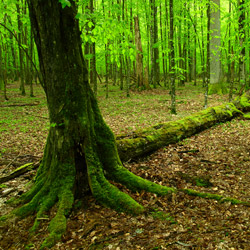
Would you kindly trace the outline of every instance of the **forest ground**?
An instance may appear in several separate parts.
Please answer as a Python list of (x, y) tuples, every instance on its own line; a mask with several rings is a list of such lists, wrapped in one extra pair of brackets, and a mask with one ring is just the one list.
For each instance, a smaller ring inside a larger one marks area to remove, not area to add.
[[(233, 205), (191, 196), (182, 193), (178, 193), (170, 198), (157, 196), (146, 192), (138, 193), (133, 193), (120, 185), (117, 186), (128, 193), (146, 208), (146, 212), (138, 216), (127, 215), (101, 206), (90, 196), (82, 202), (76, 202), (75, 207), (70, 216), (66, 233), (62, 240), (52, 249), (108, 249), (112, 250), (157, 249), (238, 249), (249, 249), (250, 243), (250, 208), (240, 205)], [(127, 168), (136, 174), (160, 184), (180, 188), (191, 188), (199, 191), (215, 193), (240, 199), (248, 202), (250, 198), (250, 120), (235, 119), (232, 121), (217, 125), (185, 140), (176, 144), (164, 147), (151, 155), (133, 162), (124, 163)], [(5, 102), (0, 95), (0, 175), (8, 174), (20, 165), (30, 162), (37, 162), (41, 159), (49, 125), (45, 97), (40, 87), (35, 85), (35, 98), (20, 96), (18, 86), (13, 84), (8, 86), (9, 101)], [(159, 89), (140, 92), (132, 92), (130, 98), (126, 98), (124, 94), (115, 86), (111, 86), (109, 99), (105, 99), (104, 89), (102, 86), (98, 98), (99, 104), (105, 119), (116, 135), (122, 133), (127, 134), (139, 128), (179, 119), (203, 109), (204, 97), (202, 88), (189, 85), (177, 89), (177, 115), (170, 115), (170, 101), (169, 90)], [(28, 230), (34, 221), (34, 215), (20, 221), (11, 221), (7, 227), (0, 228), (0, 249), (37, 249), (48, 233), (48, 220), (43, 220), (37, 234), (31, 235)], [(35, 170), (26, 174), (0, 185), (0, 215), (5, 214), (12, 209), (4, 202), (26, 191), (28, 187), (27, 183), (35, 176)], [(215, 106), (227, 101), (228, 96), (210, 95), (209, 100), (209, 106)], [(54, 214), (56, 210), (52, 209), (49, 214), (50, 219)], [(204, 184), (201, 180), (208, 181)]]

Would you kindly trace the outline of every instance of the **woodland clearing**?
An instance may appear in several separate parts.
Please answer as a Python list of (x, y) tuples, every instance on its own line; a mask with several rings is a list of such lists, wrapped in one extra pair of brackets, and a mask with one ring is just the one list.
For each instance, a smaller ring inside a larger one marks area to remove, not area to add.
[[(208, 200), (198, 197), (191, 197), (182, 193), (173, 194), (171, 198), (157, 196), (146, 192), (138, 193), (133, 193), (120, 185), (117, 185), (122, 191), (128, 193), (146, 208), (146, 212), (138, 216), (127, 215), (101, 206), (90, 196), (83, 201), (77, 201), (68, 221), (67, 232), (64, 236), (62, 242), (58, 243), (53, 249), (118, 249), (122, 250), (145, 249), (249, 249), (250, 241), (250, 211), (249, 207), (227, 203), (222, 204), (213, 200)], [(144, 158), (131, 162), (125, 162), (124, 165), (135, 174), (160, 184), (180, 188), (191, 188), (198, 191), (214, 193), (232, 197), (248, 202), (250, 198), (250, 121), (237, 118), (230, 122), (222, 123), (176, 144), (167, 146)], [(18, 86), (9, 84), (7, 93), (10, 99), (7, 103), (0, 96), (0, 165), (1, 175), (9, 173), (22, 164), (33, 162), (37, 162), (41, 159), (49, 125), (45, 96), (40, 86), (35, 86), (35, 98), (20, 96)], [(154, 124), (174, 120), (178, 120), (188, 115), (203, 109), (204, 96), (201, 88), (188, 84), (184, 87), (179, 87), (177, 91), (177, 115), (171, 115), (169, 111), (170, 101), (169, 90), (161, 89), (140, 92), (132, 92), (130, 98), (126, 98), (124, 93), (118, 91), (118, 86), (110, 86), (110, 98), (106, 100), (101, 88), (98, 100), (104, 118), (115, 134), (129, 133), (139, 128), (145, 128)], [(1, 228), (0, 249), (37, 249), (47, 235), (48, 218), (53, 217), (53, 208), (48, 215), (42, 222), (38, 234), (30, 235), (28, 230), (35, 219), (31, 216), (20, 221), (14, 221), (6, 227)], [(1, 215), (5, 214), (13, 208), (4, 203), (12, 197), (16, 197), (28, 189), (28, 183), (34, 178), (35, 170), (1, 185), (1, 199), (0, 203)], [(209, 98), (209, 106), (216, 106), (227, 101), (228, 96), (212, 95)]]

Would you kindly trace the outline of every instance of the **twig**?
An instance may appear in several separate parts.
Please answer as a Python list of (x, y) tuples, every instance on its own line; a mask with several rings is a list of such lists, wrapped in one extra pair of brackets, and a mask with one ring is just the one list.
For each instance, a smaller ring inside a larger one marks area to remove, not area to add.
[(179, 151), (176, 153), (195, 153), (200, 151), (198, 149), (194, 149), (192, 150)]
[(29, 106), (36, 106), (40, 104), (41, 103), (28, 103), (24, 104), (12, 104), (4, 105), (0, 105), (0, 107), (14, 107)]
[[(34, 115), (32, 113), (33, 118), (34, 117), (45, 119), (50, 119), (47, 117)], [(28, 112), (24, 112), (28, 115), (30, 115), (30, 113)]]

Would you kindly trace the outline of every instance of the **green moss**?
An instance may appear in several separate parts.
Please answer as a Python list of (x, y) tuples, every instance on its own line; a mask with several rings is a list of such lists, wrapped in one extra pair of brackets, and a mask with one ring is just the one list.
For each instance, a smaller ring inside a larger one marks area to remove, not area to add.
[(249, 98), (247, 96), (243, 95), (242, 97), (241, 95), (240, 101), (240, 105), (244, 108), (249, 108), (250, 106)]
[(246, 120), (250, 120), (250, 113), (246, 113), (248, 114), (244, 114), (244, 116), (243, 116)]
[(175, 188), (174, 188), (163, 186), (147, 180), (135, 175), (129, 171), (121, 165), (117, 165), (112, 174), (113, 179), (118, 182), (124, 185), (131, 190), (138, 191), (144, 190), (150, 192), (160, 195), (167, 195), (177, 191), (176, 190)]
[(24, 168), (28, 167), (28, 168), (30, 171), (33, 167), (33, 163), (29, 163), (25, 164), (17, 168), (13, 171), (13, 173), (17, 172)]
[(224, 95), (228, 93), (228, 89), (225, 83), (217, 83), (213, 84), (210, 84), (209, 87), (208, 93), (209, 95), (213, 94)]
[(246, 202), (238, 200), (234, 198), (226, 197), (220, 195), (208, 193), (204, 193), (200, 192), (190, 189), (182, 189), (184, 190), (180, 190), (189, 195), (196, 196), (208, 199), (213, 199), (218, 201), (222, 203), (227, 202), (231, 202), (233, 204), (241, 204), (250, 206), (250, 202)]
[(151, 212), (151, 216), (152, 215), (154, 219), (158, 219), (164, 221), (168, 221), (172, 224), (175, 224), (176, 222), (172, 216), (168, 213), (166, 213), (162, 211), (158, 211), (156, 208), (155, 211)]
[(27, 250), (34, 249), (34, 245), (35, 244), (31, 243), (27, 245), (26, 245), (24, 249)]
[(0, 221), (6, 221), (8, 218), (9, 217), (5, 215), (0, 217)]
[(119, 212), (127, 212), (133, 214), (139, 214), (143, 212), (144, 210), (143, 206), (139, 204), (128, 195), (122, 192), (116, 187), (111, 184), (106, 180), (102, 174), (94, 173), (89, 173), (90, 182), (92, 192), (94, 196), (97, 200), (98, 201), (104, 205), (114, 209)]

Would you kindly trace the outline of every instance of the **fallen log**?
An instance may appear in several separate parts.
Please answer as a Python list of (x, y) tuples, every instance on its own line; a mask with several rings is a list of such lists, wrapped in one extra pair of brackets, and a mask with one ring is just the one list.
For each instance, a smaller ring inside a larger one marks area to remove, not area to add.
[(201, 111), (177, 121), (158, 124), (149, 128), (135, 131), (129, 135), (121, 135), (116, 137), (117, 146), (119, 155), (122, 161), (129, 161), (129, 160), (144, 156), (160, 148), (177, 142), (200, 132), (218, 123), (228, 121), (238, 116), (243, 116), (243, 112), (246, 112), (250, 110), (250, 92), (247, 92), (243, 95), (235, 99), (233, 103), (227, 103), (223, 105), (208, 108), (208, 109)]
[(40, 162), (36, 162), (38, 163), (28, 163), (16, 169), (12, 172), (9, 174), (2, 177), (0, 177), (0, 184), (1, 184), (8, 181), (13, 179), (30, 171), (35, 169), (39, 167)]

